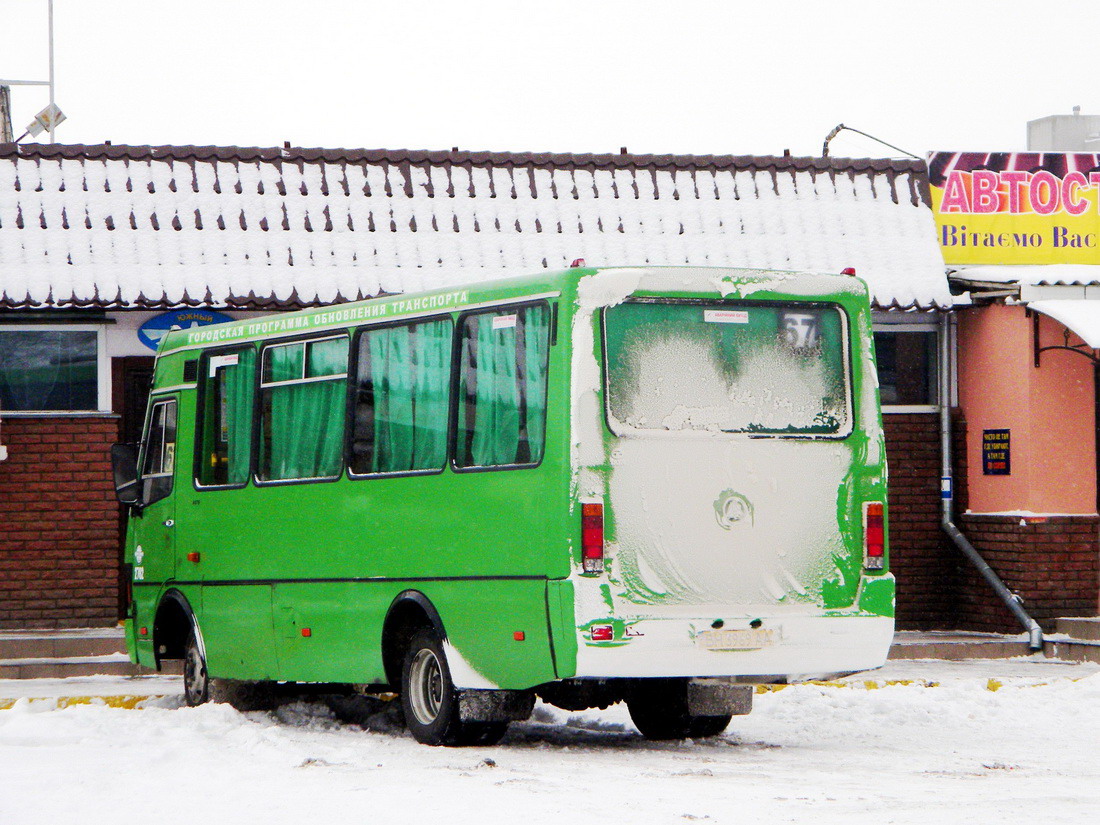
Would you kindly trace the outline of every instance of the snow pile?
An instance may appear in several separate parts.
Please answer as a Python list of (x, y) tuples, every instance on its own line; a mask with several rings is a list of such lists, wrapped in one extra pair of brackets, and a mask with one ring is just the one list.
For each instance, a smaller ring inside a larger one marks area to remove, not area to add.
[(436, 749), (419, 746), (397, 729), (388, 710), (364, 717), (370, 731), (340, 720), (320, 702), (296, 702), (275, 713), (241, 714), (226, 706), (180, 708), (178, 698), (157, 700), (138, 712), (83, 705), (60, 710), (24, 700), (0, 715), (0, 821), (18, 823), (153, 821), (157, 822), (336, 823), (370, 820), (415, 824), (438, 817), (454, 823), (666, 823), (682, 821), (860, 823), (1091, 822), (1100, 802), (1100, 673), (1068, 665), (1064, 675), (1040, 680), (1004, 676), (991, 691), (988, 665), (953, 675), (937, 688), (901, 684), (876, 690), (800, 685), (758, 695), (755, 712), (735, 720), (723, 738), (679, 743), (648, 743), (634, 732), (622, 707), (573, 715), (540, 706), (531, 722), (515, 725), (502, 745), (489, 748)]

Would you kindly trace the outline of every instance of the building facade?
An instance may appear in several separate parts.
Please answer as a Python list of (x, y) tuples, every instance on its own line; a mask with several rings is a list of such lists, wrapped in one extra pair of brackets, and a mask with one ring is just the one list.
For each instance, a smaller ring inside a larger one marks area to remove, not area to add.
[[(212, 311), (233, 318), (568, 266), (579, 258), (591, 265), (701, 265), (832, 271), (853, 267), (872, 289), (891, 478), (891, 559), (898, 578), (899, 627), (952, 627), (978, 622), (966, 599), (981, 589), (939, 529), (940, 464), (938, 411), (941, 401), (939, 340), (956, 335), (942, 319), (955, 306), (936, 240), (924, 163), (904, 161), (738, 156), (548, 155), (499, 153), (258, 149), (230, 147), (6, 146), (0, 155), (0, 457), (0, 628), (114, 624), (126, 589), (119, 580), (120, 512), (113, 499), (108, 453), (110, 443), (135, 439), (140, 428), (157, 329), (200, 322)], [(958, 449), (956, 476), (965, 497), (970, 450)], [(956, 439), (968, 439), (965, 419), (956, 411)]]

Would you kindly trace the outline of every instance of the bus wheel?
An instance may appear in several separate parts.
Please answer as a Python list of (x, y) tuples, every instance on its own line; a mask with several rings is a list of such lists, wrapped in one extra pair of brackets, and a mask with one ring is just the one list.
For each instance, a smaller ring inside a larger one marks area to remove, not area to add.
[(423, 744), (456, 746), (493, 744), (501, 739), (507, 728), (507, 722), (462, 722), (459, 717), (458, 696), (450, 675), (442, 643), (434, 630), (424, 629), (413, 635), (403, 662), (401, 685), (401, 703), (406, 725), (416, 740)]
[(657, 680), (634, 689), (627, 699), (628, 708), (632, 721), (646, 739), (659, 741), (692, 738), (704, 738), (720, 735), (732, 720), (732, 714), (713, 716), (692, 715), (688, 712), (687, 681), (682, 679)]
[(188, 706), (194, 707), (209, 701), (210, 695), (210, 681), (207, 674), (206, 662), (198, 642), (193, 628), (187, 637), (183, 667), (183, 678), (185, 701)]

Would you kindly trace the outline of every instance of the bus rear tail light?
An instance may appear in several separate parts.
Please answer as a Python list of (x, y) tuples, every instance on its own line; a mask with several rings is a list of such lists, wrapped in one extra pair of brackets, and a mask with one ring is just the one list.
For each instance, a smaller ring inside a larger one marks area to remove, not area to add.
[(587, 574), (601, 574), (604, 570), (604, 536), (603, 503), (582, 503), (582, 558), (583, 572)]
[(885, 560), (884, 556), (885, 550), (884, 504), (880, 502), (866, 502), (864, 506), (864, 541), (865, 567), (870, 570), (884, 570)]

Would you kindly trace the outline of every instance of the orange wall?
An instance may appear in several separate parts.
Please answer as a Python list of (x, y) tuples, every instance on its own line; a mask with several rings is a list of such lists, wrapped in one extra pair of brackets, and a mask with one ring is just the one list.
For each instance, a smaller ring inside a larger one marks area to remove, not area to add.
[[(1044, 352), (1039, 369), (1033, 366), (1033, 323), (1021, 306), (993, 306), (962, 311), (958, 317), (959, 400), (967, 422), (968, 475), (970, 511), (977, 512), (1029, 511), (1039, 513), (1095, 514), (1096, 510), (1095, 409), (1092, 362), (1081, 355), (1063, 351)], [(981, 438), (984, 429), (1011, 429), (1011, 475), (989, 477), (982, 472)], [(1043, 347), (1063, 342), (1063, 325), (1040, 315), (1040, 340)], [(1072, 335), (1070, 344), (1081, 342)]]

